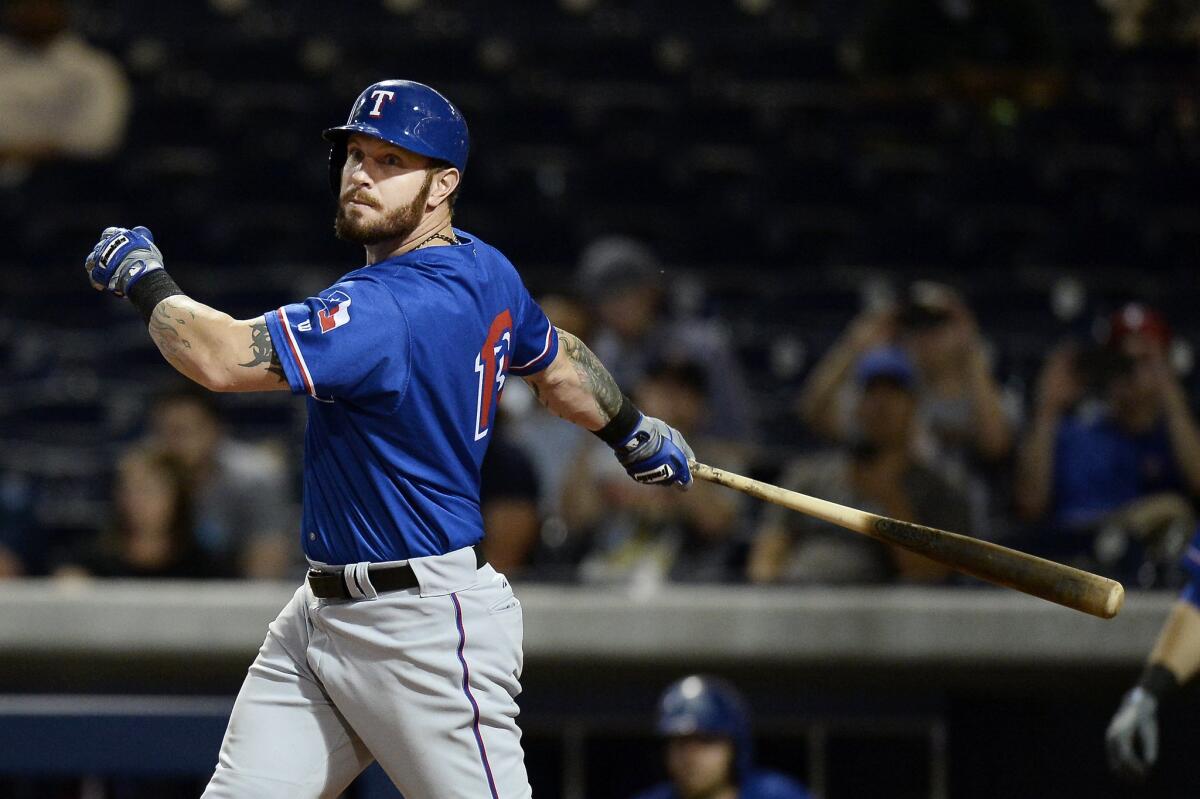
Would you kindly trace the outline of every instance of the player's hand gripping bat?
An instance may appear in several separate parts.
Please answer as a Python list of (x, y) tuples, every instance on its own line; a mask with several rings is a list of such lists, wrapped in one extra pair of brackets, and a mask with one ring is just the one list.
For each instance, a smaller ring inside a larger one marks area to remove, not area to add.
[(1105, 619), (1114, 617), (1123, 605), (1124, 589), (1120, 583), (1094, 574), (971, 537), (893, 519), (844, 506), (692, 461), (690, 465), (693, 477), (722, 485), (925, 556), (959, 571), (992, 583), (1024, 592)]

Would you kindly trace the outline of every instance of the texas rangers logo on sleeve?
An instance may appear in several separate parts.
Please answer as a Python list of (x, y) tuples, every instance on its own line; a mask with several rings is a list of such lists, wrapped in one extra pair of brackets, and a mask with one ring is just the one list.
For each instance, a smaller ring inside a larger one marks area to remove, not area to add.
[(488, 434), (494, 406), (503, 388), (510, 360), (512, 321), (510, 310), (506, 309), (494, 318), (487, 337), (475, 359), (475, 370), (478, 374), (478, 385), (477, 408), (474, 439), (478, 441)]
[(317, 297), (325, 307), (318, 310), (317, 315), (322, 335), (333, 330), (350, 322), (350, 314), (351, 298), (343, 290), (332, 291), (328, 297)]

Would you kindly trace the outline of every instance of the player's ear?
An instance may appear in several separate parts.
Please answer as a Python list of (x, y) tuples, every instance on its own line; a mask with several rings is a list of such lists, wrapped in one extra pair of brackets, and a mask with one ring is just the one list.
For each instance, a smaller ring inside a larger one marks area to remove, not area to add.
[(461, 177), (460, 171), (455, 166), (438, 169), (432, 182), (427, 204), (433, 209), (453, 195), (459, 184)]

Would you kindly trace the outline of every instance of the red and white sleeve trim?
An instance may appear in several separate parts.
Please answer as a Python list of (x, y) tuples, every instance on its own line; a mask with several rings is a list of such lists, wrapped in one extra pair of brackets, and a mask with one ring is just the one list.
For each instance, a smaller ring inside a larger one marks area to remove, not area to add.
[(289, 349), (297, 366), (307, 393), (316, 398), (315, 390), (311, 374), (302, 354), (297, 341), (291, 329), (285, 309), (281, 307), (277, 311), (280, 325), (286, 337)]
[(527, 369), (538, 363), (541, 359), (545, 357), (550, 350), (552, 345), (554, 332), (554, 327), (552, 323), (548, 323), (548, 328), (543, 349), (539, 354), (529, 361), (524, 364), (512, 366), (510, 371), (517, 372)]

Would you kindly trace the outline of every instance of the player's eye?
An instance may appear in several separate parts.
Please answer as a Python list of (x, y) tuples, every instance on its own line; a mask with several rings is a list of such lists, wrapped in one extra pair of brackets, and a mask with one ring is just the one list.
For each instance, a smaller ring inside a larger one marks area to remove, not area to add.
[(400, 166), (400, 159), (395, 155), (390, 154), (385, 156), (383, 160), (386, 165), (391, 166)]
[(362, 151), (357, 148), (349, 148), (347, 152), (347, 158), (355, 162), (361, 161), (362, 157)]

